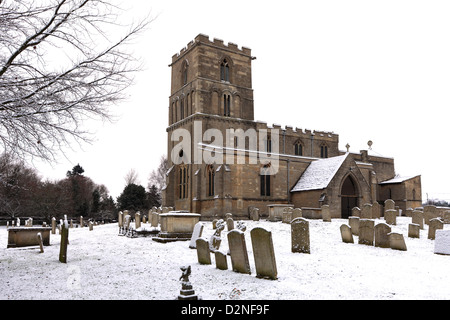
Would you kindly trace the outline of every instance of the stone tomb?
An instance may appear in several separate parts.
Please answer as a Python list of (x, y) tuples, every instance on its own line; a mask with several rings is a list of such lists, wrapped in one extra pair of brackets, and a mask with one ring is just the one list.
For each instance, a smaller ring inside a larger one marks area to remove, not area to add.
[(164, 243), (174, 241), (188, 241), (191, 239), (193, 231), (195, 226), (199, 221), (201, 216), (200, 214), (184, 212), (185, 211), (172, 211), (172, 212), (160, 214), (160, 224), (161, 232), (156, 236), (151, 239), (155, 241)]
[(50, 237), (51, 227), (11, 227), (7, 229), (8, 233), (8, 241), (7, 248), (34, 246), (40, 245), (37, 234), (40, 233), (42, 238), (42, 242), (44, 246), (50, 246)]
[(352, 232), (351, 227), (345, 224), (342, 224), (340, 228), (342, 240), (345, 243), (354, 243), (353, 236)]
[(251, 274), (248, 256), (244, 232), (239, 230), (235, 229), (227, 233), (228, 241), (233, 271), (241, 273)]
[(277, 269), (276, 262), (273, 245), (272, 237), (272, 233), (262, 228), (257, 227), (252, 229), (250, 233), (251, 237), (253, 252), (255, 263), (257, 277), (262, 278), (266, 278), (274, 280), (278, 279), (277, 278)]
[(310, 253), (310, 243), (309, 226), (309, 222), (303, 218), (295, 218), (291, 223), (291, 251), (294, 253)]

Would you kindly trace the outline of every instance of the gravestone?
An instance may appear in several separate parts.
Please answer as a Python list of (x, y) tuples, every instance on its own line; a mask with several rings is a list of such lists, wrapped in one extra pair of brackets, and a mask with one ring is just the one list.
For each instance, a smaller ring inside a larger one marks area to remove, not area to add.
[(435, 254), (450, 255), (450, 230), (436, 230), (434, 252)]
[(420, 238), (420, 225), (418, 224), (412, 223), (408, 225), (408, 237), (413, 238)]
[(373, 220), (365, 219), (360, 219), (359, 224), (359, 236), (358, 243), (360, 244), (369, 245), (373, 246), (374, 236), (374, 222)]
[(227, 235), (232, 265), (232, 269), (236, 272), (249, 274), (251, 273), (248, 256), (244, 232), (235, 229), (227, 233)]
[(309, 227), (309, 223), (306, 219), (302, 218), (296, 218), (291, 223), (291, 251), (294, 253), (298, 252), (301, 253), (310, 253), (310, 242)]
[(42, 235), (39, 231), (37, 234), (37, 237), (40, 248), (40, 253), (43, 253), (44, 252), (43, 241)]
[(137, 229), (141, 227), (141, 218), (139, 210), (137, 213), (136, 211), (135, 218), (135, 229)]
[(342, 224), (340, 228), (342, 241), (345, 243), (354, 243), (353, 236), (352, 232), (351, 227), (345, 224)]
[(367, 204), (364, 204), (361, 210), (360, 217), (362, 219), (372, 219), (372, 205), (369, 203), (365, 203)]
[(405, 215), (408, 217), (412, 217), (412, 212), (415, 211), (411, 208), (407, 208), (405, 211)]
[(389, 210), (395, 210), (395, 202), (391, 199), (387, 199), (386, 201), (385, 199), (384, 206), (384, 211)]
[(259, 221), (260, 219), (259, 208), (253, 207), (251, 210), (251, 216), (253, 221)]
[(292, 212), (292, 219), (291, 221), (297, 218), (301, 218), (302, 216), (302, 209), (300, 208), (294, 208)]
[(222, 270), (227, 270), (228, 268), (227, 258), (227, 254), (218, 250), (213, 254), (215, 254), (216, 268)]
[(438, 218), (432, 218), (434, 219), (430, 219), (429, 223), (428, 238), (429, 239), (434, 240), (435, 238), (436, 230), (441, 229), (443, 229), (444, 225), (442, 221)]
[(359, 236), (359, 224), (360, 218), (355, 216), (350, 216), (348, 220), (349, 220), (349, 225), (351, 229), (353, 235)]
[(444, 212), (443, 215), (443, 220), (444, 224), (450, 224), (450, 211), (448, 210)]
[(211, 264), (211, 258), (210, 253), (209, 244), (207, 240), (203, 238), (199, 238), (196, 240), (196, 244), (198, 261), (201, 264)]
[(151, 220), (151, 226), (154, 227), (158, 227), (159, 221), (159, 215), (157, 211), (152, 211), (151, 214), (151, 219), (148, 220)]
[(56, 234), (56, 219), (54, 216), (52, 219), (52, 230), (51, 232), (52, 234)]
[(322, 218), (323, 222), (331, 222), (331, 215), (329, 207), (329, 205), (322, 205), (321, 210), (322, 208)]
[(428, 225), (430, 220), (438, 217), (438, 211), (435, 205), (426, 205), (423, 207), (424, 219), (424, 223)]
[(93, 231), (93, 229), (94, 223), (91, 221), (90, 220), (88, 226), (89, 224), (89, 231)]
[(396, 225), (396, 222), (397, 210), (393, 209), (387, 209), (389, 210), (385, 210), (385, 214), (384, 218), (387, 224), (392, 225)]
[(375, 236), (375, 247), (388, 248), (390, 247), (390, 243), (388, 234), (391, 232), (391, 227), (384, 223), (380, 223), (375, 226), (374, 230)]
[(419, 225), (420, 229), (424, 229), (424, 222), (423, 213), (422, 211), (414, 210), (411, 214), (412, 219), (412, 223), (415, 224)]
[(404, 239), (403, 234), (397, 233), (392, 233), (392, 232), (387, 235), (389, 235), (390, 245), (391, 249), (405, 251), (407, 251), (407, 248)]
[(210, 237), (209, 242), (210, 250), (214, 252), (218, 250), (220, 246), (222, 240), (221, 237), (221, 232), (224, 230), (225, 226), (225, 222), (221, 219), (216, 222), (216, 228), (214, 234)]
[(226, 220), (227, 226), (228, 231), (230, 231), (234, 229), (234, 220), (230, 217), (229, 216)]
[(84, 227), (84, 223), (83, 216), (80, 216), (80, 227), (83, 228)]
[(292, 207), (287, 207), (283, 209), (282, 214), (282, 223), (291, 223), (292, 219), (293, 209)]
[(189, 248), (194, 249), (196, 248), (196, 240), (202, 236), (203, 229), (204, 227), (203, 223), (199, 222), (196, 224), (195, 224), (191, 238), (189, 246)]
[(381, 215), (381, 211), (382, 209), (381, 205), (377, 202), (375, 201), (372, 205), (372, 219), (380, 219)]
[(273, 245), (272, 237), (272, 233), (262, 228), (257, 227), (251, 230), (251, 238), (256, 271), (257, 277), (262, 278), (268, 278), (273, 280), (277, 280), (277, 269), (276, 262)]
[(124, 218), (123, 220), (124, 216), (122, 211), (119, 211), (118, 216), (118, 222), (119, 228), (122, 228), (123, 226)]
[(216, 229), (216, 225), (218, 221), (218, 219), (213, 219), (212, 224), (212, 228), (213, 230)]
[(352, 210), (352, 216), (355, 217), (360, 217), (361, 213), (361, 211), (359, 207), (353, 207)]

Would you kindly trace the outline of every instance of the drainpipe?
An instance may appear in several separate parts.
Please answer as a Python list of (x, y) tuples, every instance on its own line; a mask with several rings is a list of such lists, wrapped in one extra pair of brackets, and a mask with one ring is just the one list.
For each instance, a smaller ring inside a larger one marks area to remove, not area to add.
[(290, 159), (287, 159), (287, 193), (288, 203), (292, 202), (291, 201), (290, 189), (289, 185), (290, 187), (290, 181), (289, 183), (290, 177)]

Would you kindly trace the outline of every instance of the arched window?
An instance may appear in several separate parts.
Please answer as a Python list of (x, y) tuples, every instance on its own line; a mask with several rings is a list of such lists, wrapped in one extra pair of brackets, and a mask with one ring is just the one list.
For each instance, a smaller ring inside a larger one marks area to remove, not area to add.
[(207, 168), (207, 175), (208, 183), (207, 196), (214, 196), (214, 185), (215, 171), (213, 165), (208, 165)]
[(303, 154), (303, 146), (300, 141), (297, 141), (294, 145), (294, 154), (298, 156), (302, 156)]
[(223, 59), (223, 60), (220, 67), (221, 75), (221, 81), (225, 81), (229, 82), (230, 80), (230, 67), (228, 62), (227, 59)]
[(186, 199), (188, 194), (188, 189), (187, 191), (188, 185), (188, 170), (187, 166), (183, 165), (185, 166), (180, 166), (179, 171), (179, 198), (182, 199)]
[(327, 145), (323, 144), (324, 145), (321, 145), (320, 150), (321, 154), (320, 152), (320, 157), (323, 158), (328, 158), (328, 149)]
[(181, 120), (184, 119), (185, 114), (184, 113), (184, 99), (181, 99), (180, 104), (180, 118)]
[(263, 166), (265, 167), (261, 168), (260, 177), (260, 195), (263, 196), (270, 196), (271, 194), (270, 182), (271, 178), (270, 171), (270, 165), (265, 165)]
[(231, 96), (228, 94), (224, 94), (223, 99), (223, 104), (224, 116), (225, 116), (229, 117), (231, 113)]

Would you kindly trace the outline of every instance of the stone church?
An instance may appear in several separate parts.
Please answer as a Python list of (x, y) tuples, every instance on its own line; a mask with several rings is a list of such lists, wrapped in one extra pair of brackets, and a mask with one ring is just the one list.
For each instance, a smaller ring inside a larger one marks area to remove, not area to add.
[(254, 120), (254, 106), (252, 82), (252, 62), (254, 58), (250, 49), (216, 39), (210, 40), (208, 36), (200, 34), (173, 57), (170, 65), (172, 72), (168, 114), (168, 156), (169, 168), (163, 193), (163, 205), (201, 214), (204, 221), (223, 216), (228, 212), (239, 218), (248, 218), (251, 208), (258, 207), (262, 216), (267, 216), (269, 205), (289, 204), (296, 208), (313, 211), (328, 203), (333, 218), (345, 218), (349, 216), (353, 207), (376, 202), (383, 204), (386, 199), (393, 199), (401, 210), (422, 206), (421, 176), (400, 177), (396, 175), (393, 158), (376, 155), (370, 149), (355, 153), (339, 150), (339, 137), (336, 133), (306, 130), (287, 126), (273, 125)]

